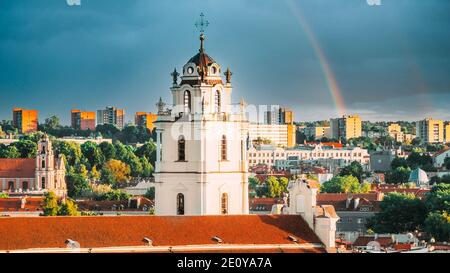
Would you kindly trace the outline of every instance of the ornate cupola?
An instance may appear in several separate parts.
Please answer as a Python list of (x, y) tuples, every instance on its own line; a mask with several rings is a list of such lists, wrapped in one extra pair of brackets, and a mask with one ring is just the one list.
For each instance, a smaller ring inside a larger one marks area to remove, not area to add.
[(198, 53), (194, 56), (184, 65), (183, 69), (182, 80), (180, 85), (187, 84), (192, 86), (199, 85), (202, 83), (213, 85), (218, 84), (223, 84), (221, 76), (221, 68), (219, 64), (210, 56), (205, 52), (204, 43), (205, 39), (205, 35), (201, 32), (200, 39), (200, 48)]

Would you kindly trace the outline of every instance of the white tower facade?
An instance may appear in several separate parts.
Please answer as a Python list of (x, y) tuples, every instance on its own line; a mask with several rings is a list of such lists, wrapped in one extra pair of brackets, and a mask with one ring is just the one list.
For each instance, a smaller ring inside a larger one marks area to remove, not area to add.
[(173, 79), (173, 85), (171, 89), (173, 100), (173, 109), (160, 114), (156, 122), (157, 138), (157, 157), (155, 167), (155, 211), (157, 215), (209, 215), (232, 214), (248, 214), (248, 173), (247, 146), (248, 122), (245, 116), (243, 103), (235, 107), (231, 103), (231, 73), (229, 69), (225, 72), (226, 82), (222, 82), (221, 66), (212, 59), (204, 50), (204, 38), (203, 33), (200, 37), (201, 43), (199, 53), (193, 57), (184, 65), (180, 83), (178, 83), (178, 74), (176, 70), (172, 73)]

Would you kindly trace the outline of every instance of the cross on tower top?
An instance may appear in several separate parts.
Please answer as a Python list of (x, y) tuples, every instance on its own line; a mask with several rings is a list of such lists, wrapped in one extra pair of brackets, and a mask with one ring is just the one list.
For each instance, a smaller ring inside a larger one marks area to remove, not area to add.
[(204, 33), (206, 29), (209, 25), (209, 21), (205, 19), (205, 16), (203, 12), (200, 15), (200, 17), (195, 24), (196, 27), (202, 35)]

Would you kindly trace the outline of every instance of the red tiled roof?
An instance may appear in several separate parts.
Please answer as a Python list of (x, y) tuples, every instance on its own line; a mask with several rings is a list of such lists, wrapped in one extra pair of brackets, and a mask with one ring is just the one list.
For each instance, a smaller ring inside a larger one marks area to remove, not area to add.
[(35, 197), (27, 197), (26, 200), (25, 206), (22, 210), (21, 205), (21, 198), (1, 198), (0, 201), (0, 213), (2, 212), (15, 211), (13, 212), (20, 211), (41, 211), (42, 209), (43, 202), (43, 198)]
[(341, 193), (320, 193), (318, 194), (317, 195), (317, 201), (323, 202), (332, 201), (346, 201), (348, 197), (359, 198), (364, 198), (370, 201), (379, 201), (382, 199), (382, 195), (378, 193), (369, 193), (361, 194)]
[(35, 178), (35, 170), (36, 166), (35, 159), (27, 158), (20, 158), (16, 159), (0, 159), (0, 178)]
[(376, 240), (374, 236), (359, 236), (355, 241), (353, 244), (355, 246), (367, 246), (368, 243), (372, 241), (377, 241), (380, 245), (382, 247), (388, 247), (393, 244), (392, 237), (378, 237)]
[[(143, 246), (142, 238), (147, 237), (153, 241), (153, 246), (172, 246), (205, 245), (218, 246), (212, 237), (217, 236), (223, 240), (223, 245), (259, 245), (294, 244), (287, 236), (292, 235), (296, 237), (299, 243), (321, 244), (320, 240), (301, 217), (296, 215), (230, 215), (226, 216), (134, 216), (66, 217), (46, 217), (0, 218), (0, 250), (12, 250), (36, 248), (64, 248), (66, 239), (71, 239), (80, 243), (81, 248), (133, 246)], [(324, 251), (319, 246), (315, 251)], [(13, 229), (15, 236), (10, 236)]]
[(335, 148), (342, 148), (343, 146), (343, 144), (338, 142), (306, 142), (306, 144), (311, 145), (316, 145), (321, 144), (323, 146), (327, 146)]
[(413, 189), (401, 188), (382, 188), (378, 189), (378, 192), (387, 193), (389, 193), (394, 192), (406, 194), (407, 193), (411, 193), (418, 197), (423, 198), (425, 197), (426, 193), (427, 193), (431, 190), (429, 189), (421, 189), (417, 188)]

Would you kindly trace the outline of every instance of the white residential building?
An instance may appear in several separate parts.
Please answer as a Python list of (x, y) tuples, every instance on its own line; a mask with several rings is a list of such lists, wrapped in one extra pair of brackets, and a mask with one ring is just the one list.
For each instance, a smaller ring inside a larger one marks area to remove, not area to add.
[(370, 156), (367, 150), (359, 147), (332, 148), (327, 146), (318, 145), (312, 146), (299, 146), (293, 149), (276, 148), (269, 145), (262, 145), (258, 147), (252, 147), (248, 150), (249, 166), (255, 166), (259, 164), (265, 164), (272, 168), (275, 165), (276, 161), (285, 161), (289, 160), (289, 157), (298, 157), (298, 160), (306, 161), (332, 159), (342, 160), (344, 164), (356, 161), (364, 165), (368, 165), (370, 161)]

